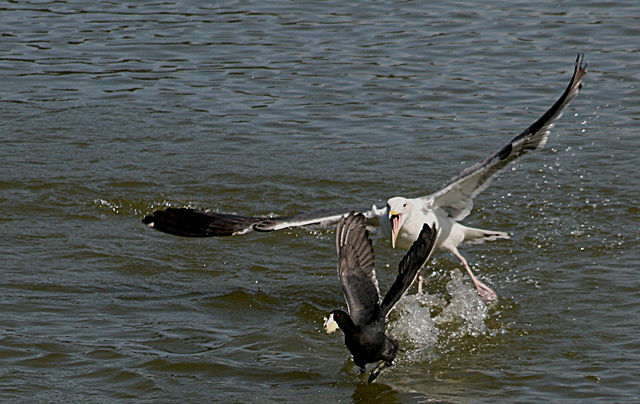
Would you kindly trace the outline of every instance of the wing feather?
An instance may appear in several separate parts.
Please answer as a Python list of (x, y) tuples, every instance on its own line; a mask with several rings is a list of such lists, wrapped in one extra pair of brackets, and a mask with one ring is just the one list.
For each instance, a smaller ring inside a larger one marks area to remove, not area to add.
[(380, 299), (379, 290), (374, 267), (374, 254), (372, 244), (366, 229), (365, 217), (361, 214), (356, 214), (352, 212), (347, 216), (341, 219), (338, 225), (336, 233), (336, 244), (338, 255), (338, 275), (349, 313), (355, 325), (366, 325), (378, 316)]
[(441, 208), (446, 211), (449, 216), (456, 220), (461, 220), (469, 214), (473, 207), (473, 199), (489, 185), (492, 177), (508, 164), (526, 153), (541, 147), (546, 143), (550, 129), (555, 121), (561, 116), (563, 111), (576, 96), (582, 87), (582, 81), (587, 71), (583, 55), (579, 54), (576, 60), (573, 76), (564, 92), (551, 108), (541, 117), (497, 152), (480, 162), (464, 170), (459, 174), (451, 179), (442, 189), (431, 195), (423, 197), (429, 209)]
[[(244, 234), (253, 231), (268, 232), (293, 227), (316, 225), (326, 227), (338, 222), (340, 218), (348, 213), (349, 209), (335, 210), (321, 210), (289, 216), (272, 217), (264, 216), (246, 216), (188, 208), (167, 208), (163, 210), (157, 210), (143, 218), (142, 222), (155, 229), (170, 234), (188, 237), (199, 237), (228, 236)], [(368, 217), (375, 218), (374, 210), (361, 210)]]
[(254, 227), (262, 222), (264, 218), (228, 214), (212, 212), (207, 210), (199, 210), (188, 208), (168, 208), (163, 210), (157, 210), (143, 218), (142, 222), (155, 229), (170, 234), (188, 237), (196, 237), (227, 236), (246, 233), (254, 230)]
[(427, 262), (433, 251), (438, 231), (435, 227), (431, 227), (425, 223), (418, 237), (400, 263), (398, 276), (385, 296), (380, 306), (380, 320), (384, 319), (400, 299), (415, 280), (420, 270)]

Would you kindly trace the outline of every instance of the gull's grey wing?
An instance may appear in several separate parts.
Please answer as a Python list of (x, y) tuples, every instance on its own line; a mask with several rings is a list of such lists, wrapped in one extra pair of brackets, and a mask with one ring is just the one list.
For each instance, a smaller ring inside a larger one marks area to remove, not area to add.
[(336, 234), (336, 247), (338, 255), (338, 275), (350, 315), (355, 325), (365, 325), (378, 317), (380, 296), (374, 266), (374, 254), (372, 244), (366, 229), (365, 217), (361, 214), (355, 214), (351, 212), (348, 216), (341, 218), (338, 224)]
[(427, 262), (433, 251), (438, 231), (435, 227), (431, 227), (425, 223), (418, 237), (400, 263), (398, 276), (389, 290), (386, 294), (380, 306), (380, 321), (384, 319), (404, 294), (414, 281), (419, 271)]
[(567, 105), (575, 98), (582, 86), (582, 81), (587, 71), (583, 55), (579, 54), (576, 60), (573, 76), (564, 92), (552, 107), (540, 118), (519, 135), (514, 138), (500, 150), (484, 160), (464, 170), (448, 182), (442, 189), (431, 195), (423, 197), (427, 208), (432, 209), (439, 207), (446, 211), (449, 216), (456, 220), (460, 220), (467, 216), (473, 207), (473, 199), (488, 186), (492, 177), (508, 164), (529, 151), (541, 147), (546, 143), (549, 132), (555, 120), (559, 118)]
[[(163, 210), (157, 210), (143, 218), (142, 222), (155, 229), (170, 234), (189, 237), (200, 237), (227, 236), (243, 234), (253, 231), (268, 232), (293, 227), (312, 225), (328, 226), (333, 224), (348, 213), (349, 209), (339, 210), (323, 210), (289, 216), (275, 217), (244, 216), (189, 208), (167, 208)], [(363, 210), (366, 216), (373, 218), (375, 215), (372, 210)]]

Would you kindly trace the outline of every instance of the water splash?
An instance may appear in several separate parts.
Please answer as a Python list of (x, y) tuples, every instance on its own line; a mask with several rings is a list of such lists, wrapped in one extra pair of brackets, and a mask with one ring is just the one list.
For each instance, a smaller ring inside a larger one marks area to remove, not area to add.
[(455, 270), (450, 272), (450, 279), (446, 285), (447, 296), (443, 297), (426, 293), (410, 295), (406, 295), (400, 300), (391, 316), (391, 320), (388, 329), (388, 335), (397, 340), (405, 352), (405, 360), (411, 362), (428, 360), (433, 358), (438, 346), (445, 346), (456, 340), (466, 336), (478, 337), (489, 332), (488, 328), (485, 322), (489, 315), (488, 308), (471, 285), (463, 282), (464, 277), (460, 271)]
[(463, 277), (460, 271), (452, 271), (451, 278), (446, 287), (447, 291), (451, 296), (449, 304), (443, 307), (441, 312), (434, 320), (436, 324), (441, 328), (445, 328), (455, 332), (459, 337), (469, 335), (476, 337), (487, 332), (487, 327), (484, 320), (488, 317), (488, 308), (473, 288), (463, 283)]
[(441, 298), (427, 294), (414, 295), (405, 295), (397, 304), (391, 316), (391, 321), (387, 331), (389, 336), (399, 342), (402, 350), (405, 351), (407, 357), (410, 362), (428, 360), (434, 347), (438, 343), (439, 330), (434, 323), (431, 312), (432, 308), (445, 302)]

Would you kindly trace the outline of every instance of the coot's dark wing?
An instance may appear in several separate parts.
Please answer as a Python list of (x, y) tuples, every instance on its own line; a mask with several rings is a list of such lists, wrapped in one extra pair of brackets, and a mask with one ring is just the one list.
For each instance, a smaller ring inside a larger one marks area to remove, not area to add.
[(414, 281), (420, 269), (425, 265), (433, 250), (437, 234), (437, 229), (430, 227), (425, 223), (418, 237), (401, 261), (399, 265), (399, 273), (396, 279), (384, 298), (380, 306), (380, 319), (384, 319)]
[(563, 111), (577, 95), (582, 86), (582, 81), (587, 71), (583, 55), (579, 54), (576, 61), (573, 75), (563, 94), (546, 113), (497, 152), (493, 154), (486, 159), (464, 170), (448, 182), (442, 189), (431, 195), (422, 197), (429, 209), (442, 208), (455, 220), (462, 220), (470, 213), (473, 207), (473, 199), (489, 185), (492, 178), (508, 164), (529, 151), (542, 147), (546, 142), (551, 128), (556, 120), (561, 116)]
[(364, 215), (351, 213), (340, 220), (336, 232), (336, 246), (338, 254), (338, 275), (351, 318), (356, 325), (362, 325), (367, 324), (378, 315), (380, 296), (374, 266), (374, 255), (372, 243), (368, 236)]
[[(243, 234), (253, 231), (269, 232), (290, 227), (313, 225), (327, 226), (335, 223), (349, 212), (349, 209), (337, 210), (322, 210), (290, 216), (274, 217), (266, 217), (246, 216), (215, 212), (207, 210), (200, 210), (189, 208), (169, 208), (162, 210), (157, 210), (142, 219), (142, 222), (157, 230), (171, 234), (189, 237), (200, 237), (227, 236)], [(376, 216), (373, 210), (363, 210), (368, 217)]]

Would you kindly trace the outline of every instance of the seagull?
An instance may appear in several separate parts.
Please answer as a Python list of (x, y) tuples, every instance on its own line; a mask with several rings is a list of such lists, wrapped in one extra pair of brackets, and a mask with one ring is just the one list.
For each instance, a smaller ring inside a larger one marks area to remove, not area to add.
[(415, 280), (418, 273), (428, 260), (432, 252), (438, 230), (424, 223), (418, 235), (399, 265), (398, 276), (385, 296), (381, 299), (374, 266), (374, 254), (372, 244), (367, 230), (365, 216), (359, 213), (352, 212), (339, 220), (336, 233), (336, 247), (338, 255), (338, 275), (345, 300), (347, 304), (348, 313), (340, 309), (333, 310), (325, 321), (324, 326), (327, 333), (334, 333), (338, 328), (343, 331), (346, 345), (353, 357), (354, 362), (364, 374), (366, 364), (379, 362), (368, 378), (369, 383), (374, 381), (382, 369), (391, 366), (398, 350), (397, 342), (385, 335), (384, 331), (388, 314)]
[[(558, 100), (537, 120), (496, 152), (464, 170), (452, 178), (439, 190), (432, 194), (416, 198), (394, 197), (388, 199), (385, 207), (355, 210), (364, 215), (372, 225), (379, 224), (391, 238), (392, 248), (409, 248), (416, 239), (424, 223), (437, 227), (440, 231), (436, 240), (436, 248), (453, 253), (458, 259), (471, 278), (478, 293), (485, 302), (496, 301), (497, 294), (474, 275), (467, 261), (458, 250), (460, 243), (477, 243), (509, 238), (508, 233), (468, 227), (458, 223), (472, 213), (473, 199), (488, 186), (493, 178), (510, 163), (529, 152), (545, 145), (551, 128), (582, 87), (583, 78), (587, 72), (583, 54), (579, 54), (575, 62), (574, 72), (568, 85)], [(244, 234), (252, 231), (267, 232), (299, 226), (316, 225), (327, 227), (336, 223), (352, 209), (320, 210), (288, 216), (269, 217), (265, 216), (247, 216), (181, 207), (177, 208), (169, 207), (163, 210), (157, 210), (143, 218), (142, 222), (157, 230), (175, 235), (191, 237), (228, 236)], [(422, 292), (422, 277), (419, 273), (418, 292)]]

